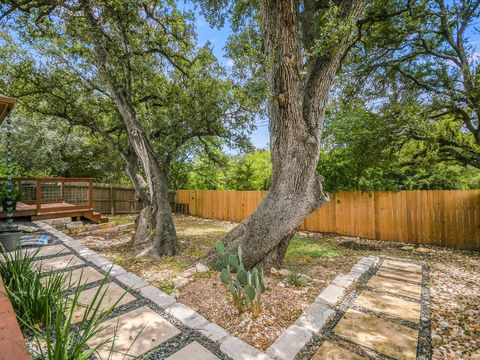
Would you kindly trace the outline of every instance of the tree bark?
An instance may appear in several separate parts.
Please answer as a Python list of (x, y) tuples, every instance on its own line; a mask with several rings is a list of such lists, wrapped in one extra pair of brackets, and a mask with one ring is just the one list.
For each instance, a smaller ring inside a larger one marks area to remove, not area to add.
[[(179, 248), (168, 195), (168, 179), (165, 168), (161, 167), (151, 146), (144, 129), (137, 116), (131, 99), (108, 66), (108, 54), (105, 47), (107, 42), (102, 42), (103, 34), (101, 22), (95, 17), (94, 7), (90, 0), (82, 0), (82, 7), (85, 17), (92, 33), (92, 42), (96, 57), (96, 61), (100, 75), (106, 85), (108, 90), (125, 125), (128, 136), (129, 144), (133, 150), (131, 154), (131, 159), (126, 158), (126, 171), (132, 180), (144, 206), (139, 216), (134, 247), (135, 254), (139, 255), (160, 256), (164, 255), (169, 256), (175, 255), (179, 252)], [(140, 163), (146, 178), (141, 175), (138, 169)]]
[[(315, 172), (319, 158), (322, 127), (329, 94), (335, 75), (348, 48), (351, 31), (345, 32), (336, 44), (322, 54), (309, 56), (305, 65), (301, 42), (303, 36), (303, 44), (314, 44), (314, 39), (308, 38), (315, 32), (300, 33), (299, 1), (265, 0), (261, 7), (265, 54), (270, 67), (267, 72), (271, 94), (268, 110), (270, 123), (269, 128), (272, 163), (272, 185), (268, 193), (254, 212), (231, 231), (223, 240), (230, 252), (241, 245), (244, 255), (244, 264), (248, 269), (255, 266), (268, 267), (281, 265), (290, 241), (302, 220), (317, 208), (329, 201), (328, 195), (324, 193), (322, 185), (323, 178)], [(365, 0), (342, 1), (340, 7), (346, 24), (351, 23), (353, 27), (365, 7)], [(304, 11), (314, 11), (314, 2), (308, 0)], [(302, 19), (315, 21), (311, 14), (302, 14)], [(306, 69), (306, 77), (301, 75)], [(315, 26), (311, 23), (302, 26)]]

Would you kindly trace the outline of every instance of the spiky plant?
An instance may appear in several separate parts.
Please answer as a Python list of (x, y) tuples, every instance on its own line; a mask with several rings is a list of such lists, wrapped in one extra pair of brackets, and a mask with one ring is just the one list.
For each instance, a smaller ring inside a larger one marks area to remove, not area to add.
[[(242, 260), (242, 250), (239, 245), (236, 255), (229, 254), (225, 249), (223, 242), (219, 241), (216, 246), (217, 251), (222, 258), (222, 260), (217, 261), (216, 267), (221, 269), (220, 278), (223, 284), (227, 286), (236, 307), (240, 313), (250, 310), (257, 317), (261, 311), (261, 296), (266, 290), (264, 282), (263, 270), (259, 272), (257, 268), (247, 271), (244, 266)], [(236, 277), (232, 278), (232, 272), (236, 272)]]
[[(22, 329), (42, 329), (46, 322), (50, 320), (56, 310), (57, 305), (62, 296), (62, 286), (64, 279), (62, 274), (46, 273), (42, 272), (42, 268), (33, 263), (38, 251), (28, 252), (24, 250), (18, 249), (13, 252), (8, 253), (4, 251), (0, 251), (0, 273), (4, 281), (5, 288), (13, 307), (19, 323)], [(48, 281), (43, 281), (46, 275)]]

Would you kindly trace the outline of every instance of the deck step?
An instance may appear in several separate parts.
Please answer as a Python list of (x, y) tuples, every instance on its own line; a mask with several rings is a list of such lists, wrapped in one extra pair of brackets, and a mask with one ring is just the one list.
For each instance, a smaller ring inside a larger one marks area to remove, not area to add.
[(39, 214), (31, 217), (32, 221), (45, 220), (58, 218), (65, 217), (82, 217), (95, 223), (99, 223), (108, 222), (108, 218), (105, 217), (98, 213), (94, 212), (90, 210), (73, 210), (69, 211), (63, 211), (44, 213)]

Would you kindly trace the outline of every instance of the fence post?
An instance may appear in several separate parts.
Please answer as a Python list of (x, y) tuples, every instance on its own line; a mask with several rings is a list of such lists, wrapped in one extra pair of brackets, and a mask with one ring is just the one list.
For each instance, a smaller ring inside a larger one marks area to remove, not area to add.
[(111, 211), (111, 215), (114, 216), (115, 214), (115, 194), (113, 184), (110, 184), (110, 199)]
[(93, 210), (93, 179), (89, 179), (88, 184), (88, 203), (89, 209)]

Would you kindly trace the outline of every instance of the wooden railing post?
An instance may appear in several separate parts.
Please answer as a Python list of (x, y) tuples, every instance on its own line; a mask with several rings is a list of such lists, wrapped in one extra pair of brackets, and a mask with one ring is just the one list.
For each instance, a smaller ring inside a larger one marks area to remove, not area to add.
[(88, 185), (89, 183), (88, 200), (88, 207), (93, 210), (93, 179), (89, 179)]
[(61, 201), (64, 202), (65, 202), (65, 182), (62, 178), (61, 183)]
[(35, 191), (36, 191), (35, 197), (36, 203), (36, 210), (37, 214), (40, 212), (41, 208), (41, 181), (38, 179), (36, 179), (36, 187)]

